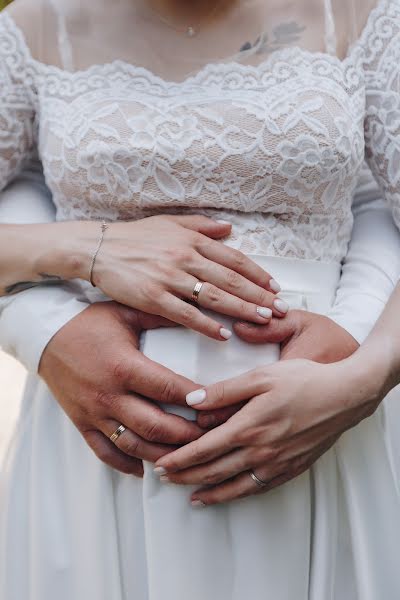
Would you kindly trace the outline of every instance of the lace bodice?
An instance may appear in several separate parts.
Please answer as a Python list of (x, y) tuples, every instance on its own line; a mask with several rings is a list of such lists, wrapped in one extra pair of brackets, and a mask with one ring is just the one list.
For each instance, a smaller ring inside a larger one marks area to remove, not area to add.
[(351, 204), (365, 152), (400, 224), (400, 0), (381, 0), (371, 14), (362, 35), (345, 59), (292, 47), (279, 50), (255, 67), (234, 62), (210, 64), (179, 83), (165, 81), (148, 70), (120, 60), (73, 73), (36, 61), (31, 55), (22, 33), (9, 15), (0, 14), (0, 184), (3, 188), (18, 172), (27, 156), (38, 151), (57, 209), (57, 219), (137, 219), (158, 213), (193, 212), (233, 221), (234, 233), (229, 243), (246, 252), (329, 261), (341, 260), (345, 256), (352, 226)]

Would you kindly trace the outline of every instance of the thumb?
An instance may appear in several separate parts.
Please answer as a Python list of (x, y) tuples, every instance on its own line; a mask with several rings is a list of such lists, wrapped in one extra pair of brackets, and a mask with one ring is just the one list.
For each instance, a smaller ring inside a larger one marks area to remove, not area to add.
[(138, 323), (141, 330), (143, 331), (161, 328), (166, 327), (177, 327), (177, 324), (163, 317), (156, 315), (149, 314), (138, 310), (137, 318), (138, 316)]
[(176, 323), (172, 322), (165, 318), (160, 316), (151, 314), (114, 302), (108, 302), (109, 307), (113, 305), (118, 312), (119, 317), (134, 330), (142, 331), (164, 327), (177, 327)]
[(227, 222), (218, 222), (207, 217), (199, 215), (189, 215), (187, 216), (176, 216), (172, 217), (175, 222), (186, 228), (197, 232), (214, 239), (220, 239), (226, 237), (231, 233), (232, 225)]
[(298, 329), (298, 325), (296, 322), (295, 316), (290, 313), (283, 319), (279, 319), (273, 318), (268, 325), (258, 325), (245, 322), (236, 322), (233, 327), (237, 336), (246, 342), (255, 344), (272, 343), (277, 343), (281, 344), (285, 342), (296, 334)]

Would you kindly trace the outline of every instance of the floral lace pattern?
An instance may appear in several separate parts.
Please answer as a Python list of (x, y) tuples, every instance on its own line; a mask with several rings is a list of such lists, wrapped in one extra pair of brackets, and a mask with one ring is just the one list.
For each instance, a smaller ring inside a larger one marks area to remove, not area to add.
[(364, 158), (365, 140), (370, 161), (394, 207), (395, 215), (400, 225), (400, 71), (400, 6), (398, 0), (383, 0), (370, 16), (366, 30), (343, 62), (330, 55), (289, 48), (277, 52), (256, 68), (235, 63), (211, 65), (180, 83), (166, 82), (145, 69), (119, 61), (72, 74), (37, 62), (31, 57), (20, 31), (8, 15), (0, 16), (0, 186), (4, 186), (20, 170), (23, 159), (37, 146), (58, 211), (58, 219), (136, 219), (160, 213), (200, 213), (233, 221), (234, 233), (228, 243), (246, 252), (337, 262), (345, 256), (352, 226), (351, 201)]

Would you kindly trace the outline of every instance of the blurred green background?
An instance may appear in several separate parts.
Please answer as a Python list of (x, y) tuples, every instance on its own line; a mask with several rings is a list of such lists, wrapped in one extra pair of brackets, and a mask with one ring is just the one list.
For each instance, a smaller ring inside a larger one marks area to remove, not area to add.
[(0, 0), (0, 10), (6, 6), (10, 1), (11, 0)]

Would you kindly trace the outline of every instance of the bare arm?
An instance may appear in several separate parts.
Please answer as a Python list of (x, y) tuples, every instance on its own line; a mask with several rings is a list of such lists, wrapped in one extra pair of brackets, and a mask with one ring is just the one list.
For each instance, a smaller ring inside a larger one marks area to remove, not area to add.
[(361, 370), (368, 388), (375, 391), (383, 397), (394, 387), (400, 384), (400, 282), (391, 297), (382, 315), (366, 341), (351, 359), (353, 366)]

